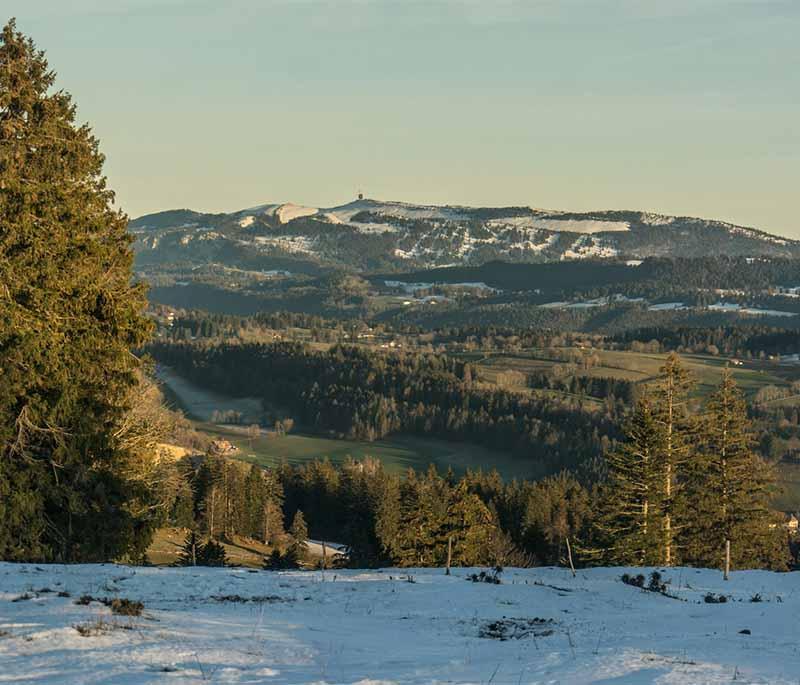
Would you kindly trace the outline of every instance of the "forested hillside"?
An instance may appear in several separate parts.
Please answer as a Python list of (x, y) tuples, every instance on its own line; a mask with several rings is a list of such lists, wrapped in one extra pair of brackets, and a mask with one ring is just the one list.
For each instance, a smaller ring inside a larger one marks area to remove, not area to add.
[(485, 388), (473, 381), (470, 365), (443, 356), (419, 354), (388, 354), (344, 346), (321, 352), (296, 344), (277, 343), (269, 345), (224, 345), (214, 346), (155, 344), (149, 348), (154, 357), (199, 384), (233, 396), (262, 397), (268, 405), (280, 406), (305, 427), (350, 438), (376, 440), (398, 431), (490, 445), (546, 465), (548, 471), (567, 466), (575, 467), (608, 447), (616, 436), (617, 398), (613, 393), (619, 386), (606, 386), (607, 410), (591, 411), (576, 401), (529, 397), (509, 391)]

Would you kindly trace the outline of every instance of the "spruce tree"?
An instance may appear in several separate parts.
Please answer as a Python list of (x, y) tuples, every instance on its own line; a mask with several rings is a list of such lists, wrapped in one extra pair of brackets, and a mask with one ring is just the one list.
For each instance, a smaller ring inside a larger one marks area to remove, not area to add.
[(178, 558), (176, 565), (181, 566), (197, 566), (202, 553), (202, 544), (197, 535), (196, 531), (191, 530), (185, 538), (181, 553)]
[(469, 491), (466, 479), (462, 479), (452, 491), (448, 508), (445, 534), (452, 542), (452, 566), (475, 566), (488, 563), (495, 563), (495, 559), (491, 558), (494, 550), (494, 543), (498, 533), (496, 517), (478, 495)]
[(102, 173), (104, 159), (89, 126), (76, 124), (76, 108), (67, 92), (52, 89), (56, 80), (42, 52), (16, 29), (13, 19), (0, 32), (0, 559), (86, 561), (109, 559), (142, 545), (149, 530), (126, 505), (129, 501), (147, 496), (126, 478), (128, 449), (117, 437), (117, 429), (128, 408), (140, 363), (130, 352), (146, 341), (151, 328), (142, 314), (146, 303), (144, 287), (132, 283), (132, 253), (125, 215), (113, 208), (113, 196)]
[(213, 540), (209, 540), (202, 547), (199, 554), (198, 565), (213, 567), (223, 567), (227, 565), (227, 556), (223, 545)]
[(690, 375), (684, 368), (677, 354), (672, 351), (661, 369), (659, 378), (652, 391), (653, 408), (654, 416), (663, 429), (664, 444), (657, 460), (663, 482), (661, 507), (663, 512), (661, 519), (662, 557), (657, 563), (667, 566), (674, 565), (677, 561), (678, 546), (675, 541), (686, 510), (680, 487), (680, 474), (686, 463), (691, 459), (696, 430), (694, 422), (688, 411), (688, 395), (693, 385)]
[(287, 554), (293, 561), (298, 563), (304, 559), (307, 554), (308, 548), (307, 542), (308, 538), (308, 531), (306, 522), (302, 511), (298, 509), (293, 518), (289, 533), (291, 541), (287, 550)]
[(273, 571), (286, 570), (292, 568), (297, 568), (297, 561), (293, 559), (287, 554), (282, 554), (280, 550), (275, 547), (268, 556), (264, 558), (262, 566), (263, 570)]
[(774, 485), (774, 474), (770, 466), (753, 452), (754, 438), (743, 395), (737, 386), (731, 371), (726, 369), (719, 387), (709, 399), (703, 419), (700, 457), (686, 476), (687, 497), (691, 506), (692, 516), (684, 533), (686, 561), (695, 565), (720, 568), (724, 560), (725, 540), (731, 541), (731, 566), (741, 568), (765, 567), (786, 568), (786, 547), (779, 528), (773, 527), (774, 520), (769, 508), (771, 489)]
[(666, 439), (664, 427), (658, 419), (648, 398), (641, 398), (624, 428), (625, 440), (618, 449), (605, 455), (608, 475), (602, 498), (601, 511), (597, 523), (598, 536), (601, 542), (603, 559), (605, 563), (628, 565), (659, 565), (663, 558), (664, 502), (665, 498), (663, 471), (658, 461), (665, 448)]
[(392, 555), (397, 563), (402, 566), (439, 566), (444, 564), (446, 559), (448, 532), (448, 509), (451, 498), (450, 489), (446, 481), (431, 466), (425, 476), (419, 477), (411, 469), (400, 487), (400, 513), (397, 530), (397, 535), (393, 545)]
[(243, 507), (243, 529), (246, 535), (261, 540), (265, 543), (283, 533), (283, 514), (281, 509), (283, 498), (283, 490), (274, 472), (266, 470), (256, 464), (252, 465), (244, 482)]
[(172, 525), (183, 528), (191, 528), (195, 525), (194, 504), (194, 493), (188, 479), (184, 479), (179, 485), (173, 505), (170, 518)]

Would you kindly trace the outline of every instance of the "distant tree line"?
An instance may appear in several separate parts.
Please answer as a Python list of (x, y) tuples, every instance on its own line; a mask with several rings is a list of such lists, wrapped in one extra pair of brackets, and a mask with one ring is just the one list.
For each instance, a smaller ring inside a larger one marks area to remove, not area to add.
[(608, 337), (608, 345), (618, 345), (622, 348), (638, 351), (647, 346), (647, 350), (656, 352), (672, 350), (683, 353), (709, 353), (745, 359), (763, 359), (770, 356), (784, 354), (794, 354), (800, 351), (800, 339), (796, 330), (759, 325), (743, 326), (685, 327), (674, 328), (660, 326), (653, 328), (631, 330)]

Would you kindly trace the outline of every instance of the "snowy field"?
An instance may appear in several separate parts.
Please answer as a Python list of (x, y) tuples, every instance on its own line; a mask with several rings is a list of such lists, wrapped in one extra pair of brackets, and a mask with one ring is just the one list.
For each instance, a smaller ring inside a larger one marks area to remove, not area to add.
[[(619, 579), (624, 569), (580, 570), (576, 579), (563, 569), (506, 570), (500, 585), (468, 582), (466, 569), (456, 569), (449, 578), (440, 570), (327, 571), (274, 573), (241, 569), (180, 569), (131, 567), (112, 565), (41, 566), (0, 563), (0, 683), (98, 683), (120, 685), (147, 683), (487, 683), (608, 684), (798, 683), (800, 671), (797, 630), (800, 620), (800, 573), (737, 572), (726, 583), (718, 572), (674, 568), (663, 574), (673, 598), (625, 585)], [(117, 616), (100, 600), (115, 598), (138, 600), (145, 605), (140, 617)], [(728, 597), (726, 604), (704, 602), (708, 592)]]

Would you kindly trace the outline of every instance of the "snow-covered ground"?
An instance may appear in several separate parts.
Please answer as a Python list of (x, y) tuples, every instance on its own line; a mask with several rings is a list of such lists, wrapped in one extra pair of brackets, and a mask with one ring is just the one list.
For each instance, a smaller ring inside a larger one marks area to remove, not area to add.
[[(466, 569), (456, 569), (449, 578), (439, 569), (270, 573), (243, 569), (184, 569), (91, 565), (59, 566), (0, 563), (0, 682), (64, 684), (221, 683), (483, 683), (614, 684), (797, 683), (800, 671), (797, 631), (800, 606), (800, 573), (736, 572), (728, 583), (715, 571), (672, 568), (663, 574), (675, 599), (620, 583), (621, 568), (579, 571), (576, 579), (563, 569), (506, 570), (499, 585), (468, 582)], [(98, 598), (127, 598), (145, 603), (141, 617), (115, 617), (104, 603), (75, 604), (83, 594)], [(725, 604), (704, 603), (707, 592), (729, 597)], [(96, 634), (82, 637), (77, 627)]]
[(740, 313), (752, 315), (788, 317), (798, 316), (795, 312), (791, 312), (776, 310), (769, 310), (752, 307), (746, 307), (736, 303), (730, 303), (720, 302), (708, 306), (708, 310), (716, 311)]
[(203, 421), (212, 421), (216, 412), (223, 412), (232, 411), (240, 413), (244, 422), (251, 423), (258, 422), (262, 417), (264, 412), (261, 400), (254, 398), (235, 398), (208, 390), (192, 383), (178, 374), (169, 367), (159, 364), (156, 369), (156, 377), (176, 395), (183, 409), (192, 416)]
[(532, 228), (558, 232), (569, 232), (590, 234), (600, 232), (607, 232), (630, 231), (630, 226), (629, 222), (585, 219), (540, 218), (536, 217), (524, 216), (522, 217), (512, 217), (488, 221), (487, 224), (491, 226), (512, 226), (518, 228)]

